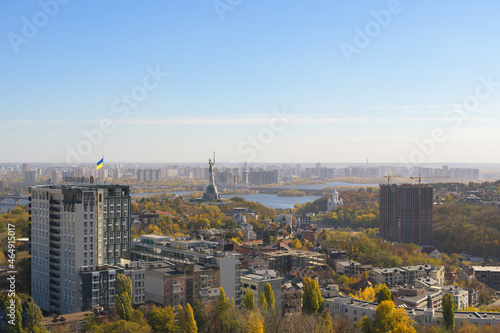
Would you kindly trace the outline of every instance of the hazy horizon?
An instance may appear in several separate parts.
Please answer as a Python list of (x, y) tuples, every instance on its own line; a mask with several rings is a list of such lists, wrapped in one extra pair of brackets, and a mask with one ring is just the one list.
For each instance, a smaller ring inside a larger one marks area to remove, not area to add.
[(38, 2), (1, 2), (0, 21), (2, 76), (0, 136), (2, 143), (0, 159), (10, 161), (59, 163), (69, 165), (82, 162), (95, 163), (104, 155), (106, 161), (134, 160), (146, 163), (160, 163), (165, 160), (201, 164), (217, 151), (218, 160), (227, 163), (302, 163), (293, 160), (329, 163), (377, 163), (381, 164), (464, 163), (500, 163), (496, 150), (500, 141), (500, 121), (496, 112), (500, 104), (499, 40), (500, 36), (499, 2), (407, 1), (333, 2), (329, 1), (272, 3), (261, 1), (218, 1), (227, 5), (217, 7), (212, 0), (203, 3), (173, 2), (126, 3), (115, 1), (59, 2), (46, 0)]

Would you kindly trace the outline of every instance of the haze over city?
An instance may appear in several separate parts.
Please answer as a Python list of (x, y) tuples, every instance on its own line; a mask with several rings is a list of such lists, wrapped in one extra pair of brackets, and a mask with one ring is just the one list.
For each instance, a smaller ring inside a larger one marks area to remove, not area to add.
[(94, 163), (104, 155), (107, 161), (140, 162), (205, 162), (215, 149), (220, 162), (291, 162), (364, 163), (367, 157), (373, 163), (461, 163), (500, 163), (495, 151), (500, 135), (498, 115), (500, 74), (498, 68), (500, 23), (497, 18), (500, 3), (493, 1), (474, 2), (388, 1), (352, 2), (320, 0), (313, 3), (293, 2), (238, 1), (224, 6), (211, 1), (197, 2), (188, 1), (140, 3), (112, 1), (62, 2), (56, 7), (47, 8), (36, 2), (3, 2), (0, 6), (0, 21), (2, 76), (0, 86), (2, 90), (0, 136), (2, 143), (0, 162)]

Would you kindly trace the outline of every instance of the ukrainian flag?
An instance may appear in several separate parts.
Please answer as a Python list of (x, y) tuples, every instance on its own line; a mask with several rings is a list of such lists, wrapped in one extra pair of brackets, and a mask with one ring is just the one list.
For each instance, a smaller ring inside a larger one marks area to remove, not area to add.
[(97, 162), (96, 170), (97, 168), (97, 170), (103, 167), (103, 158), (101, 158), (101, 160)]

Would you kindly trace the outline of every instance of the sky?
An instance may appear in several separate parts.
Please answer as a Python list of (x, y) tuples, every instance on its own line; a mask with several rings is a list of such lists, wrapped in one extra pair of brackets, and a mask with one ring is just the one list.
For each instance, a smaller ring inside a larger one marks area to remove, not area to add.
[(357, 163), (366, 161), (382, 163), (499, 163), (500, 123), (498, 112), (500, 101), (500, 2), (493, 0), (476, 1), (428, 0), (353, 1), (329, 0), (304, 1), (224, 0), (79, 1), (61, 0), (18, 1), (0, 1), (0, 162), (34, 162), (65, 163), (94, 162), (105, 156), (105, 161), (126, 162), (202, 162), (217, 151), (217, 160), (225, 162), (292, 162)]

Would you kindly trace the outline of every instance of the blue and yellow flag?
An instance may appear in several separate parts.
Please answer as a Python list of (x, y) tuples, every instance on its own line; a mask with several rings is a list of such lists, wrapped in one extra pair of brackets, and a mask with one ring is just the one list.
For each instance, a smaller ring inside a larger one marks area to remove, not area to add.
[(101, 158), (101, 160), (97, 162), (96, 170), (97, 168), (97, 170), (103, 167), (103, 158)]

